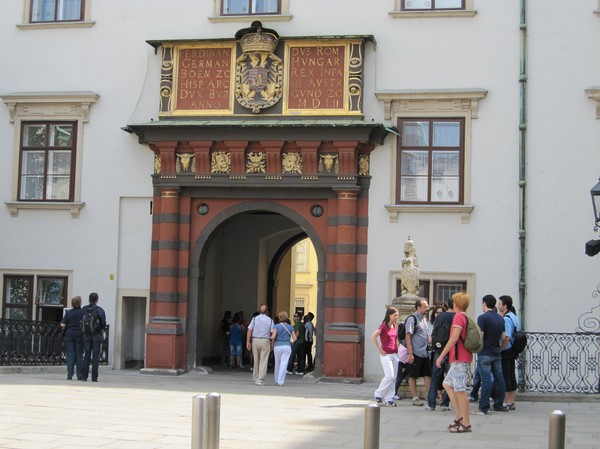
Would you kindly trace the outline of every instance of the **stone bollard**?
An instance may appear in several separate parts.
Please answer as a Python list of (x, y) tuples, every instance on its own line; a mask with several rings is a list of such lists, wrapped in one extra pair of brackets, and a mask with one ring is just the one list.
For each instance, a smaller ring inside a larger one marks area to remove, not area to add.
[(380, 408), (374, 404), (370, 404), (365, 407), (364, 445), (364, 449), (379, 449), (380, 429)]
[(219, 449), (220, 441), (220, 395), (217, 393), (210, 393), (207, 395), (197, 395), (192, 398), (192, 440), (191, 449)]
[(562, 411), (556, 410), (550, 414), (549, 425), (549, 436), (548, 449), (565, 449), (565, 431), (566, 415)]

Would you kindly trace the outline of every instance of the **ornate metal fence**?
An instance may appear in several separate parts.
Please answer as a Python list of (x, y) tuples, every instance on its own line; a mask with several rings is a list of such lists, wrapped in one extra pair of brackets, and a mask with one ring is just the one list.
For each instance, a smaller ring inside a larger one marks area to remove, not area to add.
[(521, 391), (538, 392), (587, 393), (600, 393), (600, 333), (527, 333), (528, 341), (527, 347), (517, 360), (520, 387)]
[[(37, 366), (66, 365), (66, 349), (64, 343), (62, 330), (59, 323), (51, 322), (5, 319), (0, 319), (0, 366)], [(101, 346), (100, 365), (108, 365), (108, 357), (109, 327), (103, 330), (103, 341)]]

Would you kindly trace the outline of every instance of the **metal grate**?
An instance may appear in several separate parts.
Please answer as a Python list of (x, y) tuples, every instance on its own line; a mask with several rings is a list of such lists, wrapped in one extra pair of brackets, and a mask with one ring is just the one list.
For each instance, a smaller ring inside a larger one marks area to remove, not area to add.
[[(0, 366), (47, 366), (66, 365), (66, 350), (63, 339), (63, 334), (59, 323), (52, 322), (6, 319), (0, 319)], [(107, 326), (103, 331), (103, 340), (100, 355), (100, 365), (108, 365), (109, 327)]]

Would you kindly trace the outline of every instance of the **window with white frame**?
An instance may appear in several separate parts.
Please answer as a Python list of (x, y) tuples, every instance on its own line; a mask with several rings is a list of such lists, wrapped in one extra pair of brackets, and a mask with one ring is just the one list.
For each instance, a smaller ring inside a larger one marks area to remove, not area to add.
[(222, 15), (254, 15), (277, 14), (281, 14), (281, 0), (222, 0), (222, 10), (221, 8)]
[(391, 204), (384, 205), (390, 216), (390, 222), (397, 222), (400, 213), (459, 213), (463, 223), (469, 223), (472, 207), (471, 203), (471, 139), (472, 121), (477, 118), (479, 101), (486, 96), (487, 91), (483, 89), (438, 89), (434, 90), (388, 90), (376, 92), (377, 98), (383, 102), (385, 119), (396, 125), (388, 129), (394, 148), (394, 161), (390, 161), (395, 170), (394, 181), (390, 190)]
[(464, 10), (466, 0), (402, 0), (402, 4), (401, 9), (404, 11), (427, 10)]
[(396, 204), (410, 203), (415, 204), (463, 204), (464, 158), (464, 119), (438, 119), (412, 118), (398, 120), (398, 127), (399, 133), (397, 147), (397, 171), (399, 178), (397, 183)]
[(13, 217), (18, 216), (19, 209), (60, 209), (69, 210), (75, 219), (84, 205), (80, 200), (81, 163), (84, 124), (89, 121), (90, 106), (97, 101), (98, 95), (90, 92), (74, 93), (44, 93), (8, 94), (0, 97), (8, 107), (10, 122), (14, 124), (17, 131), (13, 148), (14, 162), (13, 198), (4, 202)]
[(62, 275), (58, 276), (35, 274), (4, 274), (3, 279), (3, 318), (10, 319), (49, 321), (61, 321), (63, 314), (63, 309), (67, 306), (68, 277)]
[[(472, 274), (433, 273), (422, 273), (419, 280), (419, 296), (428, 300), (430, 306), (438, 305), (442, 305), (451, 298), (453, 294), (461, 291), (468, 292), (469, 288), (473, 285), (474, 278)], [(392, 274), (394, 285), (394, 291), (395, 297), (401, 297), (402, 287), (399, 272), (393, 272)]]
[(476, 15), (477, 11), (475, 11), (473, 6), (474, 0), (395, 0), (395, 6), (394, 11), (389, 12), (389, 15), (395, 18), (427, 18), (444, 17), (448, 18), (455, 17), (472, 17)]
[(74, 172), (75, 160), (76, 122), (22, 122), (19, 171), (19, 188), (18, 201), (73, 201)]
[(31, 0), (30, 17), (30, 23), (49, 22), (82, 21), (84, 18), (84, 12), (85, 0)]
[(304, 239), (296, 244), (294, 250), (295, 248), (295, 272), (309, 272), (308, 263), (308, 239)]

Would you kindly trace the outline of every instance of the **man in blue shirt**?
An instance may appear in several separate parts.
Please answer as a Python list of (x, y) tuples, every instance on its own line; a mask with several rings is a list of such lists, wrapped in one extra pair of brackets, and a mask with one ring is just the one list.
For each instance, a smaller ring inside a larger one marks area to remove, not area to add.
[(504, 329), (504, 323), (502, 317), (495, 312), (494, 308), (496, 303), (496, 298), (492, 295), (485, 295), (482, 300), (482, 309), (484, 313), (478, 317), (477, 322), (483, 333), (483, 349), (478, 355), (477, 369), (481, 379), (481, 392), (479, 400), (479, 408), (473, 411), (472, 414), (483, 415), (487, 415), (490, 407), (489, 402), (492, 386), (492, 375), (495, 393), (494, 406), (494, 411), (507, 411), (503, 405), (505, 386), (502, 369), (500, 346), (504, 339), (505, 334)]

